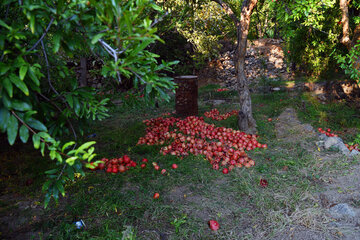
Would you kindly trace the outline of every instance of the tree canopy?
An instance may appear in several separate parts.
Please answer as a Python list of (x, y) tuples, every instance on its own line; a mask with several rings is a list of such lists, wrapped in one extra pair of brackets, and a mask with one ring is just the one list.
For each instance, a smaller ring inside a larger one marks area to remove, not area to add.
[[(167, 74), (178, 61), (167, 62), (159, 59), (161, 57), (150, 50), (159, 42), (164, 43), (159, 36), (176, 31), (191, 43), (197, 54), (191, 56), (195, 61), (215, 58), (221, 46), (218, 40), (227, 39), (237, 41), (240, 45), (241, 36), (252, 39), (266, 37), (283, 39), (287, 61), (309, 74), (318, 76), (333, 68), (342, 68), (346, 74), (356, 81), (360, 80), (360, 5), (359, 1), (331, 0), (316, 1), (268, 0), (251, 1), (231, 0), (194, 0), (190, 1), (174, 0), (106, 0), (102, 1), (90, 0), (61, 0), (57, 1), (45, 0), (4, 0), (0, 5), (0, 131), (6, 134), (10, 146), (18, 139), (25, 143), (32, 141), (34, 148), (56, 162), (57, 167), (46, 172), (48, 179), (42, 188), (46, 193), (45, 207), (52, 196), (56, 201), (60, 194), (65, 194), (63, 185), (77, 173), (84, 174), (83, 165), (90, 168), (95, 167), (90, 163), (95, 157), (94, 141), (80, 144), (78, 135), (84, 133), (87, 121), (102, 120), (109, 116), (107, 104), (109, 99), (100, 94), (99, 90), (87, 86), (81, 87), (74, 71), (68, 67), (70, 61), (77, 61), (83, 56), (92, 56), (102, 63), (101, 74), (106, 81), (119, 83), (130, 81), (137, 96), (144, 95), (146, 102), (153, 104), (155, 99), (170, 100), (168, 93), (175, 90), (175, 84)], [(243, 22), (244, 10), (248, 10), (251, 5), (248, 22)], [(242, 46), (242, 52), (246, 47), (246, 38)], [(64, 137), (74, 141), (63, 141)], [(245, 56), (243, 51), (239, 56)], [(246, 35), (241, 35), (246, 30)]]

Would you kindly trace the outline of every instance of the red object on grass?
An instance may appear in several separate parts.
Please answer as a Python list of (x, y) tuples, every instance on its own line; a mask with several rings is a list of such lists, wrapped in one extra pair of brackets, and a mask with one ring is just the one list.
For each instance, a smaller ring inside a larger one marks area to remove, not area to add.
[(263, 179), (260, 179), (260, 185), (263, 187), (267, 187), (268, 185), (268, 184), (267, 180)]
[(219, 229), (219, 223), (215, 220), (210, 220), (208, 223), (211, 230), (215, 231)]

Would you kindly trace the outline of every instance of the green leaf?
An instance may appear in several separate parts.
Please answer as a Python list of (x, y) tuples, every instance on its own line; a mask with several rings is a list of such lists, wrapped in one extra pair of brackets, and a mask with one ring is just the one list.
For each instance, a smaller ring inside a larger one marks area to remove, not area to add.
[(61, 35), (60, 33), (56, 33), (53, 38), (53, 44), (54, 44), (53, 48), (53, 52), (56, 53), (59, 51), (60, 45)]
[(12, 98), (13, 94), (13, 87), (11, 81), (10, 82), (9, 78), (4, 78), (3, 81), (3, 85), (6, 90), (8, 93), (10, 98)]
[(76, 150), (75, 155), (76, 155), (80, 152), (81, 152), (86, 149), (95, 144), (97, 142), (93, 141), (89, 141), (91, 142), (87, 142), (83, 144)]
[(45, 171), (45, 173), (49, 175), (57, 173), (58, 169), (53, 169)]
[(150, 7), (157, 11), (161, 12), (162, 10), (163, 9), (159, 6), (155, 4), (151, 4), (150, 6), (152, 6)]
[(66, 95), (65, 97), (67, 101), (71, 108), (73, 108), (73, 99), (71, 95)]
[(20, 138), (23, 143), (26, 143), (29, 137), (29, 132), (28, 128), (24, 125), (23, 124), (20, 128), (19, 132)]
[(8, 120), (10, 116), (10, 112), (6, 109), (4, 108), (0, 108), (0, 128), (1, 132), (4, 132), (7, 128)]
[(28, 68), (28, 66), (24, 65), (20, 67), (19, 72), (19, 76), (21, 81), (23, 81), (26, 75)]
[(27, 111), (24, 116), (23, 118), (25, 122), (28, 121), (29, 118), (33, 115), (37, 113), (37, 111), (33, 110), (31, 111)]
[(7, 109), (11, 109), (11, 102), (8, 96), (6, 95), (8, 94), (3, 93), (5, 94), (2, 94), (3, 103), (4, 105)]
[(139, 45), (134, 49), (131, 51), (130, 56), (134, 56), (138, 54), (138, 53), (144, 49), (155, 40), (151, 39), (147, 39), (145, 40)]
[(27, 96), (29, 96), (29, 91), (25, 83), (19, 79), (19, 77), (14, 74), (10, 74), (10, 78), (11, 82), (13, 82), (17, 87), (18, 88)]
[(75, 161), (79, 158), (75, 156), (74, 156), (72, 157), (71, 157), (67, 159), (66, 160), (66, 164), (67, 162), (70, 166), (74, 165)]
[(34, 67), (30, 67), (28, 71), (29, 76), (37, 86), (40, 86), (40, 82), (37, 76), (34, 72), (35, 72), (35, 68)]
[(30, 111), (32, 108), (33, 107), (29, 104), (28, 103), (17, 100), (13, 100), (12, 103), (12, 108), (19, 111)]
[(1, 62), (0, 65), (0, 75), (2, 75), (6, 74), (11, 67), (9, 66), (11, 65), (7, 65)]
[(42, 187), (42, 191), (44, 192), (48, 190), (50, 186), (50, 184), (53, 182), (51, 180), (47, 180)]
[(92, 40), (91, 43), (92, 44), (96, 44), (105, 34), (106, 33), (102, 33), (95, 35)]
[(80, 105), (77, 97), (73, 97), (74, 103), (74, 110), (77, 116), (79, 116), (81, 108), (81, 107)]
[(64, 145), (62, 148), (62, 152), (64, 152), (64, 150), (70, 146), (74, 145), (75, 143), (76, 142), (73, 141), (69, 142), (65, 144)]
[(33, 15), (31, 15), (30, 20), (30, 29), (33, 35), (35, 32), (35, 16)]
[(30, 127), (35, 129), (41, 131), (47, 132), (47, 129), (45, 125), (39, 121), (33, 118), (28, 118), (30, 119), (25, 122), (30, 126)]
[(41, 142), (40, 144), (40, 148), (42, 156), (44, 156), (45, 146), (46, 146), (44, 142)]
[(67, 167), (66, 170), (68, 177), (72, 180), (74, 180), (74, 172), (73, 167)]
[(44, 204), (44, 208), (46, 209), (50, 201), (51, 195), (50, 193), (46, 193), (45, 195)]
[(33, 142), (35, 150), (36, 148), (37, 150), (40, 146), (40, 137), (36, 134), (35, 133), (32, 137)]
[(56, 186), (61, 194), (63, 195), (61, 196), (65, 196), (65, 191), (62, 183), (60, 182), (62, 181), (57, 181), (56, 184)]
[(4, 22), (5, 21), (0, 20), (0, 26), (2, 26), (8, 29), (9, 30), (11, 30), (11, 27)]
[(60, 155), (57, 151), (56, 156), (56, 158), (60, 164), (61, 162), (62, 164), (63, 160), (61, 154)]
[(18, 128), (18, 120), (12, 115), (11, 115), (8, 121), (7, 125), (7, 129), (8, 141), (10, 145), (13, 145), (17, 136)]
[(146, 86), (146, 94), (150, 94), (152, 90), (152, 84), (148, 83)]
[(56, 152), (57, 151), (54, 150), (50, 151), (49, 157), (50, 155), (51, 160), (54, 160), (56, 156)]

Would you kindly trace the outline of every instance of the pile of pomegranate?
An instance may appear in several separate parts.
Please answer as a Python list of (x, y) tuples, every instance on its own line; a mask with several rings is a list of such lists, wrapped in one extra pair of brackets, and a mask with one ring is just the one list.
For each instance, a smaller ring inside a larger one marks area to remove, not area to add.
[(243, 166), (249, 168), (256, 163), (244, 152), (259, 148), (267, 148), (267, 144), (262, 144), (257, 141), (257, 135), (252, 135), (229, 128), (221, 127), (215, 127), (215, 125), (206, 123), (203, 117), (191, 116), (183, 120), (178, 118), (171, 117), (167, 118), (160, 117), (144, 121), (147, 127), (145, 136), (139, 138), (137, 145), (147, 144), (148, 145), (166, 145), (161, 148), (160, 153), (164, 155), (170, 154), (177, 156), (186, 156), (190, 154), (199, 155), (204, 155), (208, 161), (212, 164), (212, 168), (216, 170), (222, 168), (225, 175), (235, 167), (241, 168)]
[(137, 166), (137, 164), (135, 161), (131, 160), (129, 156), (125, 155), (119, 158), (108, 159), (106, 158), (101, 159), (101, 161), (104, 163), (100, 163), (94, 168), (90, 170), (104, 170), (108, 173), (121, 173), (125, 172), (131, 168)]
[(238, 113), (238, 111), (234, 110), (221, 115), (217, 109), (216, 108), (214, 109), (210, 110), (212, 111), (206, 112), (205, 111), (204, 116), (212, 119), (215, 120), (219, 121), (220, 120), (224, 120), (228, 118), (233, 115), (237, 115)]

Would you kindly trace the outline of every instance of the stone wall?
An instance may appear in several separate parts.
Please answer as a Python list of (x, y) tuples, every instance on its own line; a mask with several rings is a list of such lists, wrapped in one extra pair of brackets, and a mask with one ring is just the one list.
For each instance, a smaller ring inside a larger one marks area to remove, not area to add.
[[(245, 61), (246, 67), (246, 75), (250, 83), (256, 83), (260, 77), (270, 78), (274, 79), (278, 78), (287, 79), (291, 75), (287, 71), (287, 66), (285, 62), (284, 55), (281, 45), (283, 41), (276, 39), (260, 39), (258, 40), (248, 41), (247, 53)], [(215, 69), (216, 74), (215, 75), (216, 81), (229, 88), (236, 88), (236, 73), (233, 59), (234, 55), (234, 50), (221, 53), (218, 59), (212, 61), (208, 64), (210, 69)]]

